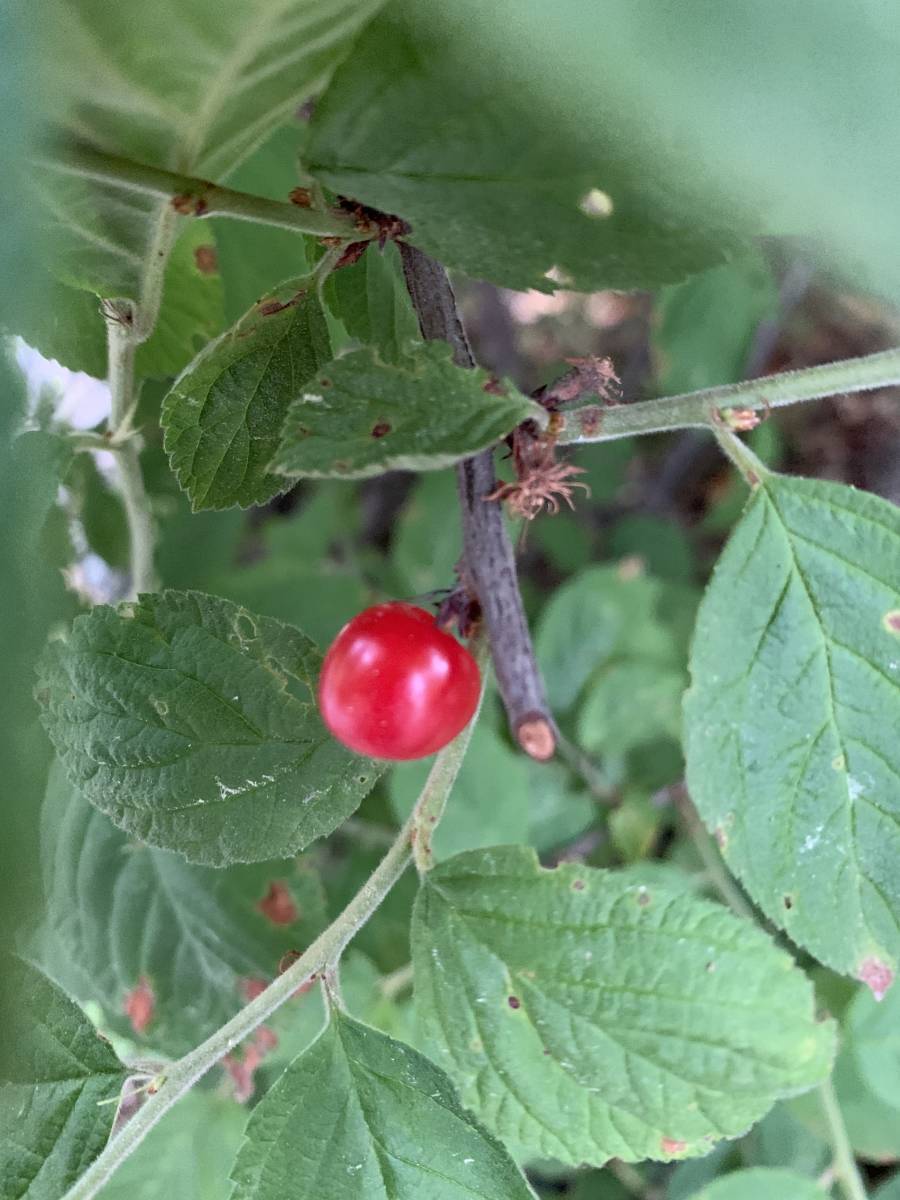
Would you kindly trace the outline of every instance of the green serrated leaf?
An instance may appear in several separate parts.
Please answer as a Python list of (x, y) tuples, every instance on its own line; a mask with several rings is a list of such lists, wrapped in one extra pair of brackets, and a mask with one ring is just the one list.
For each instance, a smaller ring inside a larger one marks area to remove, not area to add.
[(692, 684), (685, 701), (689, 789), (705, 822), (717, 834), (727, 862), (766, 915), (829, 967), (864, 980), (877, 995), (889, 987), (900, 957), (900, 879), (895, 868), (900, 849), (900, 740), (900, 589), (893, 565), (900, 559), (900, 510), (880, 498), (830, 483), (768, 475), (753, 497), (720, 560), (700, 610), (692, 655)]
[(268, 617), (259, 617), (226, 600), (194, 592), (167, 591), (115, 609), (100, 605), (75, 621), (66, 639), (50, 643), (40, 668), (38, 697), (44, 708), (44, 723), (71, 779), (95, 805), (132, 836), (206, 866), (262, 861), (294, 853), (337, 828), (356, 808), (381, 770), (370, 760), (354, 756), (329, 737), (318, 715), (313, 693), (321, 655), (301, 632)]
[(0, 1045), (0, 1127), (5, 1131), (0, 1146), (0, 1195), (9, 1200), (57, 1200), (102, 1150), (112, 1128), (117, 1099), (128, 1073), (77, 1006), (35, 968), (14, 957), (5, 956), (0, 963), (1, 1010), (9, 1017)]
[(419, 324), (404, 283), (398, 248), (390, 241), (380, 252), (371, 246), (356, 264), (335, 272), (329, 279), (330, 302), (337, 316), (341, 319), (349, 334), (362, 343), (374, 346), (383, 362), (400, 363), (411, 342), (419, 339)]
[[(135, 367), (138, 378), (173, 376), (187, 364), (202, 343), (220, 332), (224, 323), (222, 282), (217, 269), (217, 251), (211, 226), (198, 222), (187, 222), (168, 259), (158, 320), (151, 338), (138, 348)], [(113, 275), (109, 287), (97, 286), (95, 294), (90, 285), (90, 272), (83, 283), (62, 282), (49, 272), (42, 278), (40, 295), (21, 307), (13, 330), (48, 358), (55, 359), (69, 368), (102, 378), (107, 374), (105, 324), (100, 311), (98, 295), (113, 294), (130, 290), (123, 276)], [(65, 267), (59, 263), (59, 273), (65, 274)], [(140, 209), (139, 221), (144, 219), (144, 209)], [(145, 245), (135, 250), (138, 257)]]
[(17, 928), (24, 924), (39, 896), (38, 839), (38, 813), (51, 751), (38, 723), (38, 710), (32, 696), (34, 669), (51, 627), (72, 617), (77, 608), (73, 596), (66, 591), (61, 571), (48, 563), (42, 549), (43, 534), (52, 518), (60, 483), (71, 460), (71, 448), (64, 438), (38, 431), (10, 437), (17, 424), (20, 380), (0, 361), (0, 383), (5, 397), (0, 405), (0, 547), (0, 660), (3, 664), (4, 687), (0, 690), (0, 776), (3, 780), (4, 835), (0, 840), (0, 906), (5, 918), (0, 924), (0, 945), (12, 944)]
[[(133, 843), (69, 783), (58, 763), (52, 770), (42, 814), (42, 853), (45, 887), (44, 920), (29, 947), (31, 956), (58, 982), (81, 1001), (100, 1004), (106, 1027), (174, 1058), (185, 1053), (233, 1015), (256, 986), (275, 977), (281, 957), (289, 950), (305, 947), (326, 924), (324, 894), (313, 870), (285, 861), (217, 869), (190, 865), (178, 855)], [(137, 1014), (127, 1012), (128, 999), (141, 996), (145, 1006)]]
[(410, 222), (410, 240), (449, 267), (511, 288), (552, 290), (551, 267), (576, 289), (655, 287), (721, 260), (723, 238), (702, 227), (685, 198), (653, 188), (629, 161), (627, 143), (611, 121), (577, 125), (534, 110), (512, 63), (473, 41), (467, 18), (444, 20), (411, 1), (393, 4), (367, 28), (319, 103), (312, 121), (306, 166), (331, 188)]
[(780, 1200), (822, 1200), (822, 1190), (816, 1180), (786, 1169), (761, 1167), (732, 1172), (715, 1181), (693, 1196), (691, 1200), (758, 1200), (762, 1197)]
[(564, 1162), (601, 1164), (611, 1157), (668, 1159), (707, 1153), (715, 1139), (742, 1133), (780, 1097), (808, 1088), (827, 1074), (834, 1048), (834, 1026), (815, 1021), (812, 988), (790, 958), (758, 929), (707, 900), (634, 886), (611, 873), (571, 864), (546, 872), (523, 846), (464, 853), (435, 868), (424, 878), (414, 913), (412, 940), (417, 1002), (428, 1036), (461, 1089), (462, 1100), (517, 1154), (551, 1156)]
[(99, 1193), (101, 1200), (220, 1200), (228, 1194), (228, 1168), (238, 1148), (246, 1122), (246, 1109), (232, 1099), (196, 1088), (179, 1100), (177, 1110), (165, 1115), (130, 1156), (120, 1165), (111, 1179)]
[[(229, 172), (326, 80), (352, 40), (384, 0), (304, 0), (288, 7), (255, 1), (225, 14), (208, 0), (191, 0), (188, 9), (169, 0), (141, 11), (117, 12), (108, 5), (84, 1), (56, 8), (41, 28), (47, 85), (43, 94), (45, 116), (62, 135), (142, 163), (217, 180)], [(69, 283), (101, 295), (139, 298), (155, 228), (166, 219), (167, 202), (114, 185), (75, 178), (50, 166), (37, 172), (42, 207), (51, 229), (52, 274)], [(146, 46), (165, 46), (166, 53), (148, 61)]]
[(161, 421), (165, 432), (165, 448), (180, 484), (190, 497), (194, 510), (261, 504), (289, 486), (286, 481), (268, 470), (290, 403), (311, 377), (331, 358), (331, 347), (321, 307), (308, 279), (298, 279), (283, 285), (260, 302), (219, 339), (207, 346), (179, 377), (164, 401)]
[(335, 1012), (315, 1044), (294, 1061), (252, 1113), (232, 1174), (235, 1183), (234, 1200), (247, 1200), (289, 1194), (299, 1200), (355, 1200), (371, 1196), (416, 1200), (425, 1195), (431, 1200), (528, 1200), (532, 1191), (504, 1149), (460, 1105), (452, 1085), (443, 1072), (415, 1050), (341, 1014)]
[(384, 362), (373, 349), (362, 349), (345, 355), (322, 370), (291, 405), (271, 469), (290, 476), (363, 478), (394, 469), (433, 470), (448, 466), (499, 440), (524, 419), (546, 415), (536, 404), (514, 391), (495, 394), (487, 371), (461, 369), (452, 363), (450, 348), (443, 343), (421, 344), (397, 363)]
[[(45, 51), (55, 85), (47, 99), (50, 113), (80, 140), (149, 164), (218, 178), (234, 166), (325, 79), (359, 30), (379, 6), (379, 0), (305, 0), (289, 5), (269, 5), (260, 0), (225, 11), (205, 0), (191, 0), (188, 8), (169, 0), (138, 10), (115, 10), (104, 4), (84, 0), (54, 11), (44, 29)], [(164, 46), (167, 53), (148, 59), (146, 46)]]

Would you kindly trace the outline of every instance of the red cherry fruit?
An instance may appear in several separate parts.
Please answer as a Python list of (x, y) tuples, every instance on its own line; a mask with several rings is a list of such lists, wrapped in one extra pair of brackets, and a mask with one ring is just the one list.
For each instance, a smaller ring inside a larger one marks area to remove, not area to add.
[(464, 729), (476, 711), (481, 688), (480, 671), (470, 652), (436, 624), (433, 614), (404, 602), (390, 602), (367, 608), (343, 627), (328, 650), (320, 674), (318, 692), (320, 710), (326, 726), (339, 741), (357, 753), (386, 760), (408, 760), (427, 756), (441, 749)]

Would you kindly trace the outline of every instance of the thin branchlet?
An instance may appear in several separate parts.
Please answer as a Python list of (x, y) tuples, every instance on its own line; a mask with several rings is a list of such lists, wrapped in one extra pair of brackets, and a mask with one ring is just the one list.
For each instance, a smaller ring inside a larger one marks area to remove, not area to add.
[[(525, 752), (537, 760), (547, 760), (554, 755), (556, 744), (555, 729), (528, 629), (518, 585), (513, 547), (507, 534), (500, 505), (489, 499), (497, 487), (492, 450), (486, 450), (460, 463), (457, 468), (458, 490), (462, 514), (464, 554), (461, 580), (479, 602), (486, 629), (498, 685), (514, 737)], [(444, 267), (414, 247), (401, 242), (400, 249), (406, 283), (424, 339), (449, 342), (457, 366), (471, 369), (475, 363)]]

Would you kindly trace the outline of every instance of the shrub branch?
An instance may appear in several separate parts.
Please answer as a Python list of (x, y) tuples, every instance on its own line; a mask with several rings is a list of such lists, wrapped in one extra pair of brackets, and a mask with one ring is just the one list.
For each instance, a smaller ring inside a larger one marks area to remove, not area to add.
[[(500, 504), (486, 500), (496, 489), (493, 454), (489, 449), (461, 462), (456, 468), (463, 523), (464, 561), (464, 583), (477, 597), (484, 618), (496, 677), (513, 734), (524, 751), (537, 760), (552, 758), (556, 745), (555, 727), (547, 703), (543, 682), (536, 662), (517, 582), (514, 552), (506, 530)], [(425, 340), (445, 340), (452, 347), (454, 363), (466, 369), (476, 366), (444, 267), (416, 248), (400, 242), (400, 250), (407, 287)]]

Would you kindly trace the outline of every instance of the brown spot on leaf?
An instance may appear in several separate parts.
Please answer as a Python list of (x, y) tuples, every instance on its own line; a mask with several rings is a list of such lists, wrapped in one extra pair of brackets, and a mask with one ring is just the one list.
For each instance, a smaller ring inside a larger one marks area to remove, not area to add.
[(287, 309), (296, 306), (304, 293), (300, 292), (283, 303), (275, 300), (263, 302), (258, 307), (259, 315), (266, 316), (274, 315)]
[(376, 439), (382, 438), (391, 431), (391, 427), (389, 423), (380, 420), (371, 430), (371, 436)]
[(139, 1035), (143, 1034), (153, 1019), (155, 1007), (155, 995), (147, 977), (142, 975), (135, 986), (126, 994), (123, 1005), (123, 1011), (128, 1018), (134, 1032)]
[[(209, 207), (207, 201), (202, 193), (179, 193), (173, 196), (170, 203), (173, 209), (181, 215), (200, 217), (207, 212)], [(211, 188), (214, 184), (207, 184)]]
[(491, 375), (483, 385), (482, 390), (488, 394), (502, 396), (506, 394), (506, 390), (502, 385), (497, 377)]
[(574, 880), (571, 886), (572, 890), (579, 891), (584, 890), (586, 885), (584, 880), (579, 878)]
[(288, 888), (282, 881), (272, 881), (264, 898), (258, 902), (256, 907), (268, 920), (277, 925), (286, 925), (291, 924), (298, 919), (299, 913), (296, 905)]
[(215, 247), (211, 245), (201, 245), (194, 248), (194, 259), (197, 269), (201, 274), (208, 275), (213, 275), (217, 273), (218, 267), (217, 253)]
[(868, 986), (876, 1000), (882, 1000), (893, 983), (894, 979), (894, 974), (891, 968), (879, 958), (872, 956), (863, 961), (858, 972), (858, 979)]
[(508, 1004), (510, 1008), (515, 1010), (520, 1009), (521, 1003), (518, 997), (512, 995), (508, 997)]
[(335, 270), (352, 265), (360, 259), (370, 244), (369, 241), (354, 242), (349, 244), (335, 264), (334, 268)]
[(288, 197), (290, 203), (303, 208), (311, 208), (313, 201), (310, 189), (298, 186), (294, 188), (289, 192)]
[(663, 1137), (661, 1140), (661, 1149), (664, 1154), (669, 1155), (681, 1153), (687, 1149), (687, 1142), (682, 1140)]
[(792, 910), (794, 903), (794, 898), (788, 894), (783, 897), (783, 905), (786, 910)]
[(267, 981), (263, 979), (252, 977), (246, 977), (238, 980), (238, 985), (239, 991), (244, 1000), (248, 1002), (257, 998), (267, 987)]
[(900, 635), (900, 610), (891, 610), (885, 614), (883, 621), (884, 627), (888, 632), (896, 635)]
[(250, 1099), (255, 1089), (255, 1074), (266, 1055), (278, 1045), (278, 1037), (270, 1027), (262, 1025), (256, 1031), (250, 1040), (246, 1043), (242, 1053), (227, 1054), (222, 1060), (222, 1065), (232, 1080), (235, 1099), (242, 1104)]
[(639, 906), (644, 907), (648, 906), (651, 902), (651, 894), (644, 888), (642, 887), (638, 889), (636, 896), (636, 901)]

